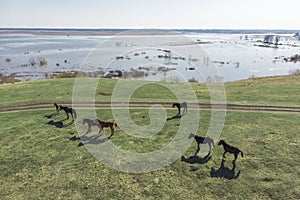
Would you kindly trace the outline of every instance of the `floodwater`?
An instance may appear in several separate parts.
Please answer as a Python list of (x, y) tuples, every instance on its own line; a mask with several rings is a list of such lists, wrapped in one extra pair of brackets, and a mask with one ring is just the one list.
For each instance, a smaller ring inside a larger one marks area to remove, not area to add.
[[(94, 72), (101, 71), (103, 76), (119, 71), (131, 78), (140, 77), (147, 80), (185, 81), (193, 79), (200, 82), (209, 81), (232, 81), (244, 79), (251, 77), (259, 77), (279, 75), (288, 75), (292, 70), (300, 69), (300, 62), (286, 62), (285, 59), (300, 53), (300, 39), (295, 37), (293, 33), (249, 33), (242, 31), (235, 33), (211, 32), (187, 32), (175, 35), (161, 35), (157, 34), (141, 35), (91, 36), (49, 35), (19, 34), (0, 34), (0, 73), (7, 75), (13, 74), (20, 80), (33, 79), (44, 79), (46, 74), (80, 71)], [(263, 43), (267, 35), (273, 35), (278, 36), (278, 45)], [(46, 61), (42, 65), (41, 61)]]

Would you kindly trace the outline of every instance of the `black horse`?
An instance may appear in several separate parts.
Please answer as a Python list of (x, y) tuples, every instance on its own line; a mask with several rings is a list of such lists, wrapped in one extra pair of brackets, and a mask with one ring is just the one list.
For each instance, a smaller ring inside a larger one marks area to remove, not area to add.
[(73, 122), (77, 117), (77, 115), (76, 110), (70, 107), (59, 105), (58, 106), (55, 102), (54, 105), (56, 107), (57, 111), (58, 112), (62, 110), (64, 110), (67, 116), (67, 119), (69, 119), (69, 115), (70, 113), (73, 119)]
[[(187, 111), (187, 103), (185, 102), (181, 103), (173, 103), (172, 107), (175, 108), (173, 107), (177, 107), (178, 111), (178, 114), (176, 115), (184, 115)], [(183, 108), (182, 114), (181, 112), (181, 108)]]
[(227, 158), (225, 156), (225, 154), (228, 152), (232, 154), (234, 154), (235, 159), (232, 161), (234, 164), (237, 158), (239, 153), (241, 153), (242, 158), (243, 156), (243, 152), (239, 149), (236, 147), (231, 146), (224, 141), (225, 140), (220, 140), (218, 144), (219, 145), (223, 145), (224, 150), (223, 159)]

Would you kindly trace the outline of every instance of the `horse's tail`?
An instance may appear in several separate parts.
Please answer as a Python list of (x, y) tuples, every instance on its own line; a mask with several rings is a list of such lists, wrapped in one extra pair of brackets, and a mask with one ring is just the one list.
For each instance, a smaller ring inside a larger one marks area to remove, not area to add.
[(77, 117), (77, 113), (75, 109), (72, 109), (73, 115), (74, 115), (74, 119), (75, 121)]
[(240, 150), (239, 150), (241, 154), (242, 158), (243, 156), (243, 152)]

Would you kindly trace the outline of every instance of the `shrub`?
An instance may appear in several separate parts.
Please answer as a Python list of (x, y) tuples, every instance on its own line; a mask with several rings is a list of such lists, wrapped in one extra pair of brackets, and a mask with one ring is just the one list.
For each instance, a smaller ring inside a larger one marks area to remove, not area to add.
[(47, 60), (43, 57), (39, 57), (38, 60), (39, 61), (39, 65), (40, 67), (47, 66), (48, 65)]

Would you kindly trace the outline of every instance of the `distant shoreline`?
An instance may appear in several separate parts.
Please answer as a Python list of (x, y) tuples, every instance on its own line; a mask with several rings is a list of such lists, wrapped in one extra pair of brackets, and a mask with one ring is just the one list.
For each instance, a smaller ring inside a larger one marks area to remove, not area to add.
[(120, 31), (105, 30), (101, 31), (85, 30), (75, 30), (69, 29), (71, 30), (65, 29), (60, 29), (62, 30), (56, 29), (0, 29), (0, 34), (25, 34), (44, 35), (57, 35), (76, 36), (108, 36), (118, 34), (122, 32), (124, 32), (120, 30)]
[(109, 36), (118, 34), (127, 35), (157, 35), (155, 34), (172, 35), (178, 33), (194, 34), (207, 33), (213, 33), (234, 34), (271, 34), (269, 33), (278, 34), (291, 34), (300, 33), (300, 30), (273, 30), (251, 29), (104, 29), (86, 29), (74, 28), (76, 29), (68, 28), (0, 28), (0, 34), (24, 34), (47, 35), (55, 35), (78, 36)]

